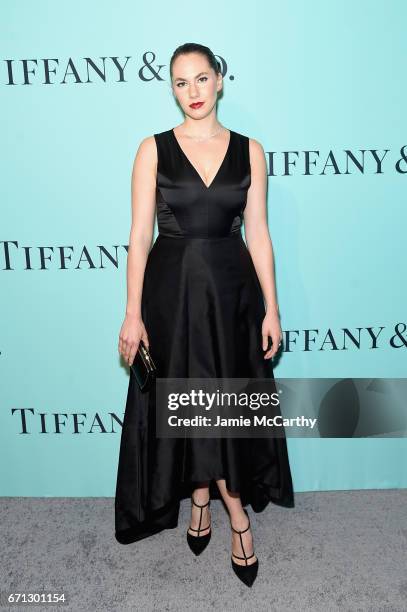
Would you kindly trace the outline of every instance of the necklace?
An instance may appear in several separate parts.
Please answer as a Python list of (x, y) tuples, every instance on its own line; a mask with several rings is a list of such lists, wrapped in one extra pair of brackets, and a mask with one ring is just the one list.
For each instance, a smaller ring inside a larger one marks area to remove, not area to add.
[(220, 126), (217, 130), (208, 136), (201, 137), (191, 136), (193, 135), (184, 134), (182, 135), (188, 138), (192, 139), (199, 142), (206, 140), (207, 140), (213, 137), (217, 134), (223, 129), (224, 129), (223, 126)]

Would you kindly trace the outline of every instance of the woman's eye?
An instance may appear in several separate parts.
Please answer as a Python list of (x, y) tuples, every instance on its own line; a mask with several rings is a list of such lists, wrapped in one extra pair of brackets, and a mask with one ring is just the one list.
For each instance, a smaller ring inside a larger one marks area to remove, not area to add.
[[(208, 77), (206, 76), (202, 76), (204, 77), (200, 77), (199, 80), (200, 82), (203, 79), (205, 83), (208, 79)], [(177, 84), (177, 88), (178, 87), (185, 85), (185, 82), (178, 82)]]

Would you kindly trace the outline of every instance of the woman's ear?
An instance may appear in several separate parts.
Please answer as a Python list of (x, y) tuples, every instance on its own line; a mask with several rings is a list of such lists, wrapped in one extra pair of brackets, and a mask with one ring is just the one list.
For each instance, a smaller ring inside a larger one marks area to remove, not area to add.
[(217, 84), (217, 91), (220, 92), (222, 91), (223, 87), (223, 76), (219, 73), (217, 76), (218, 83)]

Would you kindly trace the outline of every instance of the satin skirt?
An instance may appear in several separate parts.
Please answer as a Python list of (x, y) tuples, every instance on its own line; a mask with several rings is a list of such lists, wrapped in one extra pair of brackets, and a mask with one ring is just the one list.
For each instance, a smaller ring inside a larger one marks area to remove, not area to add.
[[(186, 378), (191, 377), (267, 378), (274, 382), (272, 361), (263, 359), (261, 328), (265, 312), (262, 290), (250, 255), (240, 231), (226, 237), (206, 238), (172, 237), (159, 234), (148, 256), (144, 278), (141, 308), (152, 354), (160, 377)], [(131, 369), (121, 437), (115, 501), (115, 537), (122, 544), (136, 541), (165, 529), (177, 527), (180, 500), (190, 496), (198, 482), (209, 481), (211, 499), (222, 499), (214, 480), (225, 479), (228, 491), (240, 493), (243, 507), (249, 504), (255, 512), (260, 512), (271, 502), (288, 507), (294, 507), (293, 488), (285, 437), (273, 438), (158, 438), (155, 434), (155, 387), (145, 394), (140, 391)]]

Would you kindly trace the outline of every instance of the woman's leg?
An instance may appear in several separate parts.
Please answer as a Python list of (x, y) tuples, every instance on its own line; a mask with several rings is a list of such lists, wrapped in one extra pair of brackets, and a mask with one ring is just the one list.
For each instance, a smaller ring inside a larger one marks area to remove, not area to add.
[[(238, 530), (243, 530), (247, 528), (248, 524), (248, 519), (244, 511), (241, 503), (240, 494), (231, 492), (226, 487), (225, 479), (216, 480), (217, 485), (229, 512), (231, 525)], [(253, 554), (253, 542), (251, 528), (241, 535), (245, 552), (247, 557)], [(239, 557), (244, 557), (239, 535), (232, 530), (232, 552)], [(242, 565), (246, 565), (246, 561), (238, 559), (234, 555), (233, 559), (236, 564)], [(247, 561), (248, 565), (256, 562), (257, 558), (256, 555)]]
[[(190, 526), (194, 529), (198, 529), (200, 516), (202, 510), (202, 514), (201, 527), (209, 527), (200, 531), (199, 536), (202, 536), (208, 534), (210, 530), (210, 514), (209, 505), (201, 509), (193, 504), (192, 503), (191, 514), (191, 521)], [(209, 481), (198, 483), (197, 488), (192, 492), (192, 497), (196, 504), (202, 505), (207, 503), (209, 499)], [(198, 536), (198, 533), (188, 529), (188, 532), (193, 536)]]

